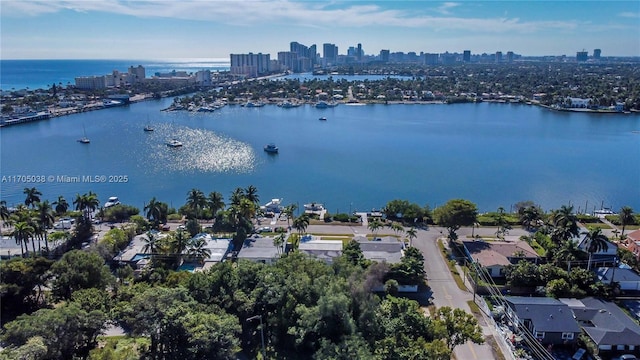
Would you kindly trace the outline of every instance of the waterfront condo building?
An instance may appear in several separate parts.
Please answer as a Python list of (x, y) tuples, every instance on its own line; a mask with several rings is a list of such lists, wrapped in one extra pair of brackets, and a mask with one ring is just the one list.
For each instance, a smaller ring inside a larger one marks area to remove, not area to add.
[(270, 70), (270, 55), (259, 53), (257, 54), (249, 53), (247, 54), (230, 54), (230, 73), (236, 75), (242, 75), (251, 77), (255, 77), (260, 75), (267, 74)]
[(334, 65), (337, 63), (338, 53), (338, 47), (334, 44), (327, 43), (323, 44), (323, 54), (324, 66), (329, 66)]

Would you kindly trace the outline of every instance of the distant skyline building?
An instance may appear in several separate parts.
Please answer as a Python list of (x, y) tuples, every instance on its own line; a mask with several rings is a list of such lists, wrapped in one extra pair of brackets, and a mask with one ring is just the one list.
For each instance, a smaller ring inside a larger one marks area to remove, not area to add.
[(246, 54), (230, 54), (230, 72), (235, 75), (256, 76), (266, 74), (270, 71), (270, 55), (259, 53), (257, 54), (250, 53)]
[(277, 57), (278, 62), (283, 69), (283, 70), (287, 70), (295, 72), (299, 71), (298, 56), (296, 52), (289, 51), (287, 52), (278, 52)]
[(576, 61), (580, 62), (584, 62), (588, 60), (588, 52), (586, 51), (578, 51), (576, 54)]
[(380, 61), (385, 62), (389, 62), (390, 56), (390, 50), (381, 50), (379, 55)]
[(334, 65), (337, 63), (338, 53), (338, 47), (334, 44), (328, 43), (324, 43), (323, 46), (323, 54), (324, 64), (325, 66)]
[(427, 65), (437, 65), (439, 61), (439, 54), (435, 53), (425, 53), (424, 56), (424, 63)]
[(514, 60), (514, 55), (513, 51), (508, 51), (506, 57), (506, 59), (508, 63), (512, 63)]
[(464, 50), (463, 53), (463, 61), (466, 62), (470, 62), (471, 60), (471, 51), (469, 50)]
[(357, 45), (357, 52), (356, 56), (358, 61), (361, 62), (364, 54), (363, 55), (362, 45), (363, 44), (359, 43)]
[(601, 57), (601, 49), (594, 49), (593, 54), (593, 58), (597, 60), (599, 60)]
[(502, 62), (503, 60), (503, 55), (501, 51), (497, 51), (495, 55), (495, 62)]

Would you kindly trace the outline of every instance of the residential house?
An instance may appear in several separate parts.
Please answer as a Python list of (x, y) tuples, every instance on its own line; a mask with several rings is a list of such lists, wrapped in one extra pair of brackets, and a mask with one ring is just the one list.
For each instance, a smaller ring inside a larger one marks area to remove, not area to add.
[(613, 356), (623, 352), (625, 353), (634, 352), (636, 355), (640, 354), (640, 326), (636, 322), (614, 303), (590, 297), (582, 299), (561, 299), (562, 302), (566, 304), (571, 308), (576, 319), (586, 334), (597, 346), (600, 352), (610, 352)]
[(636, 258), (640, 258), (640, 229), (626, 234), (626, 239), (622, 241), (621, 240), (621, 244), (634, 254)]
[[(591, 262), (590, 266), (592, 269), (597, 266), (606, 266), (615, 264), (617, 260), (617, 245), (611, 242), (607, 241), (607, 248), (594, 253), (591, 256)], [(580, 229), (581, 236), (573, 239), (573, 241), (578, 241), (578, 248), (586, 252), (587, 252), (588, 243), (586, 235), (582, 234), (588, 231), (586, 228), (582, 227)]]
[(284, 251), (284, 244), (279, 247), (274, 246), (274, 237), (263, 237), (256, 235), (253, 237), (247, 238), (244, 242), (237, 256), (238, 259), (242, 259), (269, 264), (275, 262), (281, 255)]
[(493, 277), (505, 277), (505, 267), (512, 264), (517, 264), (520, 260), (530, 261), (536, 263), (539, 261), (539, 257), (535, 251), (529, 244), (522, 240), (512, 241), (491, 241), (472, 240), (468, 241), (463, 241), (464, 250), (469, 260), (474, 261), (481, 265)]
[(621, 291), (640, 291), (640, 275), (630, 268), (610, 267), (600, 267), (595, 270), (598, 280), (605, 284), (610, 284), (613, 282), (618, 282)]
[(517, 332), (522, 332), (530, 335), (545, 345), (570, 344), (575, 344), (581, 331), (569, 306), (556, 299), (544, 297), (519, 297), (509, 296), (504, 298), (508, 306), (506, 310), (507, 315), (511, 320), (515, 327)]
[(374, 240), (370, 240), (363, 236), (356, 236), (354, 238), (359, 244), (364, 257), (369, 260), (391, 264), (399, 263), (403, 257), (405, 246), (404, 242), (400, 241), (396, 238), (390, 236)]
[(332, 263), (334, 258), (336, 258), (342, 255), (343, 245), (342, 240), (325, 240), (317, 239), (309, 234), (302, 237), (302, 238), (298, 247), (298, 250), (310, 256), (324, 261), (328, 263)]
[(204, 259), (204, 265), (202, 266), (202, 270), (206, 270), (216, 264), (222, 262), (226, 258), (232, 247), (231, 239), (225, 238), (214, 238), (209, 234), (206, 233), (196, 234), (195, 238), (203, 237), (207, 244), (203, 247), (209, 250), (210, 254), (208, 258)]

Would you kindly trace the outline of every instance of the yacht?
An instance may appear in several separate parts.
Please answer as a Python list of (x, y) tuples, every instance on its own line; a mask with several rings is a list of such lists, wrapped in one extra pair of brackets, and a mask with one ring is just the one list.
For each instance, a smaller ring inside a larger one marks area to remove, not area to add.
[(254, 102), (250, 101), (245, 104), (245, 107), (261, 107), (265, 105), (264, 103), (260, 102)]
[(325, 117), (320, 117), (319, 120), (321, 121), (325, 121), (328, 119)]
[(302, 104), (292, 102), (287, 100), (286, 100), (281, 103), (277, 105), (283, 108), (292, 108), (300, 106)]
[(149, 125), (148, 125), (144, 127), (144, 131), (146, 132), (150, 132), (154, 131), (154, 128)]
[(278, 153), (279, 149), (274, 143), (271, 143), (264, 146), (264, 151), (268, 153)]
[(108, 198), (107, 202), (105, 202), (104, 207), (107, 208), (108, 208), (112, 206), (119, 205), (120, 203), (119, 198), (115, 196), (113, 196)]
[(310, 211), (314, 212), (316, 211), (320, 211), (324, 210), (324, 208), (323, 204), (319, 203), (311, 202), (313, 203), (304, 204), (304, 207), (305, 211)]
[(315, 105), (316, 108), (326, 108), (338, 106), (336, 102), (329, 102), (321, 100), (322, 101), (318, 101)]
[(182, 142), (181, 142), (176, 139), (173, 139), (167, 143), (167, 146), (172, 147), (181, 147), (183, 146)]

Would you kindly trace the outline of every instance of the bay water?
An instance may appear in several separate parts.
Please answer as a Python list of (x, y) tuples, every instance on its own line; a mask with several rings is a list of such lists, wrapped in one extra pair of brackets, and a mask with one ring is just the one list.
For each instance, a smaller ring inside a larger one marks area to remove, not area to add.
[[(109, 196), (118, 196), (122, 202), (142, 208), (153, 196), (175, 208), (184, 205), (188, 190), (196, 187), (206, 193), (217, 190), (227, 199), (236, 187), (257, 186), (262, 204), (273, 198), (282, 198), (284, 204), (324, 203), (331, 213), (379, 208), (396, 198), (434, 207), (454, 198), (464, 198), (476, 203), (481, 211), (495, 211), (499, 206), (509, 210), (517, 201), (532, 200), (548, 211), (570, 203), (578, 210), (590, 212), (603, 206), (617, 210), (625, 204), (640, 212), (640, 116), (557, 112), (534, 106), (490, 103), (445, 105), (340, 105), (334, 108), (318, 109), (308, 105), (287, 109), (272, 105), (252, 108), (230, 105), (211, 113), (161, 112), (173, 99), (160, 99), (0, 129), (0, 172), (4, 180), (0, 185), (0, 197), (11, 206), (24, 202), (23, 188), (36, 186), (50, 202), (62, 195), (71, 203), (75, 195), (94, 191), (103, 204)], [(44, 182), (24, 183), (10, 176), (43, 176)], [(263, 145), (272, 142), (280, 148), (279, 154), (271, 155), (263, 151)], [(184, 143), (182, 148), (170, 148), (165, 143), (174, 138)], [(86, 145), (76, 141), (85, 133), (92, 143)], [(155, 132), (142, 131), (145, 125), (153, 125)]]

